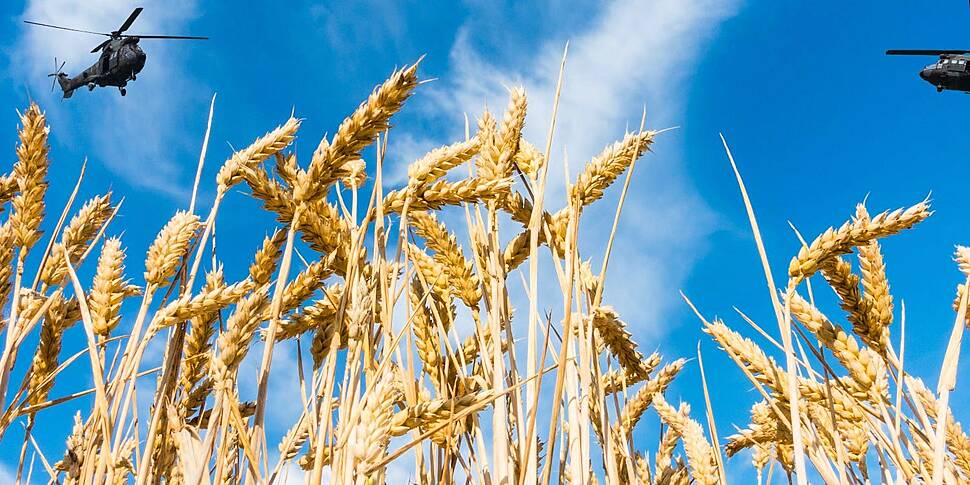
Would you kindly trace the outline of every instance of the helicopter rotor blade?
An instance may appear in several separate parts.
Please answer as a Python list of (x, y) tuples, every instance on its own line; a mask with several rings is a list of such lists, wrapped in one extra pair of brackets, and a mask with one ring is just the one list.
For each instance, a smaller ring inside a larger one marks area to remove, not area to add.
[(188, 40), (209, 40), (209, 37), (197, 36), (178, 36), (156, 35), (122, 35), (122, 37), (132, 37), (142, 39), (165, 39)]
[(110, 33), (97, 32), (85, 30), (66, 27), (43, 23), (26, 20), (24, 22), (28, 24), (70, 31), (85, 33), (97, 35), (109, 36), (110, 38)]
[(922, 49), (891, 49), (886, 51), (886, 55), (925, 55), (930, 56), (951, 54), (955, 55), (968, 54), (970, 51), (966, 50), (944, 50)]
[(95, 53), (101, 50), (102, 49), (111, 42), (112, 39), (109, 38), (101, 43), (91, 50), (91, 53)]
[(54, 57), (54, 61), (55, 71), (47, 76), (52, 78), (51, 92), (54, 92), (56, 86), (57, 78), (57, 74), (60, 70), (58, 67), (57, 63), (57, 59), (58, 58)]
[(126, 31), (133, 23), (139, 15), (143, 9), (142, 7), (136, 7), (133, 11), (123, 24), (119, 28), (118, 30), (113, 33), (120, 34)]

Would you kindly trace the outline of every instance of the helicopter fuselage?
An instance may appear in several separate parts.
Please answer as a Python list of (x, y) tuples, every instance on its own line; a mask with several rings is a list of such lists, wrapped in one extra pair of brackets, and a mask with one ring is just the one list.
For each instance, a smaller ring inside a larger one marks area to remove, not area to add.
[(919, 76), (923, 79), (937, 88), (937, 91), (950, 90), (966, 92), (970, 92), (970, 56), (964, 55), (941, 55), (938, 61), (932, 64), (926, 66), (920, 71)]
[(58, 75), (58, 80), (64, 92), (64, 98), (70, 97), (74, 90), (86, 85), (91, 91), (96, 87), (115, 86), (122, 90), (130, 80), (134, 80), (136, 76), (144, 67), (147, 57), (145, 53), (139, 46), (137, 36), (110, 41), (101, 51), (101, 55), (97, 62), (76, 76), (70, 77), (62, 73)]

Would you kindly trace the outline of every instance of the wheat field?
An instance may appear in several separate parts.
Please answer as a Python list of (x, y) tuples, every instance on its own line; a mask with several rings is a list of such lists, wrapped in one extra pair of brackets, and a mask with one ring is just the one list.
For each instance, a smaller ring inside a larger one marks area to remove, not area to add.
[[(3, 350), (0, 361), (0, 444), (19, 451), (16, 480), (26, 483), (102, 484), (322, 483), (373, 485), (387, 483), (450, 484), (728, 484), (728, 461), (747, 461), (761, 483), (967, 483), (970, 479), (970, 440), (949, 409), (969, 300), (965, 284), (955, 288), (953, 332), (939, 381), (929, 384), (906, 370), (904, 349), (890, 337), (900, 315), (889, 288), (879, 240), (913, 227), (931, 215), (928, 201), (873, 215), (860, 203), (846, 222), (806, 241), (790, 261), (787, 282), (774, 282), (742, 177), (737, 178), (762, 260), (778, 328), (759, 328), (754, 340), (739, 332), (747, 323), (732, 324), (697, 313), (700, 328), (751, 382), (753, 402), (746, 427), (719, 435), (713, 420), (719, 409), (709, 399), (689, 405), (664, 395), (680, 372), (704, 372), (701, 361), (644, 352), (605, 294), (610, 252), (635, 164), (663, 134), (641, 128), (622, 136), (589, 161), (568, 184), (562, 208), (546, 204), (554, 126), (545, 141), (522, 138), (528, 102), (524, 90), (512, 87), (505, 112), (480, 116), (462, 139), (433, 150), (409, 165), (403, 187), (383, 187), (381, 174), (391, 120), (421, 83), (417, 63), (396, 71), (306, 157), (292, 150), (302, 120), (290, 118), (226, 160), (214, 180), (215, 198), (208, 210), (196, 205), (197, 181), (190, 207), (171, 216), (145, 214), (160, 229), (145, 258), (126, 252), (117, 195), (109, 193), (60, 208), (47, 206), (50, 127), (35, 103), (21, 113), (15, 164), (0, 180), (0, 199), (7, 210), (0, 228), (0, 256)], [(214, 248), (216, 220), (226, 197), (252, 197), (278, 224), (253, 251), (246, 278), (230, 282)], [(581, 255), (579, 236), (585, 210), (609, 190), (620, 193), (609, 245)], [(279, 400), (299, 401), (302, 411), (280, 432), (270, 431), (266, 412)], [(831, 287), (841, 302), (840, 315), (825, 315), (815, 306), (812, 284)], [(39, 427), (63, 431), (63, 447), (44, 450), (31, 435)], [(271, 374), (275, 355), (296, 353), (297, 375)], [(75, 393), (52, 396), (53, 383), (66, 375), (86, 377)], [(556, 291), (560, 301), (554, 312), (538, 303), (539, 286)], [(660, 423), (660, 433), (653, 444), (633, 439), (634, 430)], [(957, 270), (970, 279), (970, 248), (956, 248)], [(272, 379), (292, 379), (295, 395), (271, 393)], [(58, 405), (80, 408), (72, 423), (50, 416)], [(153, 345), (164, 349), (160, 366), (148, 365), (145, 352)], [(84, 329), (81, 342), (62, 338), (72, 326)], [(392, 465), (407, 470), (407, 483), (387, 472)], [(53, 231), (40, 232), (43, 222), (56, 218)]]

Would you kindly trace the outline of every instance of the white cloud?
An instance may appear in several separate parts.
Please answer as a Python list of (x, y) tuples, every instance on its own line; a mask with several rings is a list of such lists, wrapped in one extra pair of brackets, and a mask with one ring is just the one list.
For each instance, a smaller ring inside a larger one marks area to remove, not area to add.
[[(356, 2), (347, 2), (340, 4), (329, 2), (318, 3), (310, 6), (309, 13), (317, 26), (324, 34), (330, 47), (342, 53), (357, 53), (369, 49), (383, 48), (389, 43), (398, 44), (405, 36), (405, 23), (401, 21), (405, 13), (401, 4), (380, 0), (364, 0)], [(366, 17), (367, 21), (360, 21)]]
[[(100, 88), (90, 94), (82, 87), (70, 101), (60, 102), (61, 92), (50, 92), (47, 74), (53, 71), (53, 57), (66, 61), (65, 72), (73, 76), (95, 62), (98, 55), (89, 53), (104, 37), (34, 26), (24, 25), (11, 55), (11, 65), (15, 75), (22, 77), (33, 98), (39, 101), (46, 110), (61, 140), (88, 147), (90, 152), (77, 154), (91, 157), (92, 162), (105, 165), (132, 185), (155, 190), (176, 197), (184, 197), (187, 176), (175, 161), (179, 153), (198, 149), (202, 134), (186, 138), (178, 121), (193, 93), (191, 77), (182, 64), (188, 45), (175, 46), (173, 41), (145, 40), (141, 45), (148, 55), (145, 69), (129, 87), (127, 96), (123, 99), (114, 88)], [(93, 0), (82, 2), (70, 0), (29, 0), (21, 19), (109, 33), (118, 28), (136, 6), (127, 0)], [(147, 0), (139, 3), (145, 9), (128, 32), (134, 34), (175, 35), (185, 34), (186, 21), (195, 15), (196, 0)]]
[[(438, 120), (444, 129), (431, 136), (425, 130), (393, 135), (391, 155), (398, 167), (417, 157), (415, 152), (463, 137), (464, 115), (478, 116), (486, 104), (499, 117), (506, 106), (508, 87), (523, 84), (529, 96), (529, 113), (524, 136), (541, 148), (545, 144), (564, 41), (568, 38), (570, 44), (550, 174), (549, 206), (554, 210), (562, 205), (564, 153), (568, 155), (572, 178), (584, 162), (628, 131), (637, 129), (644, 103), (648, 109), (648, 129), (682, 125), (691, 76), (705, 44), (711, 40), (719, 23), (734, 11), (735, 0), (676, 1), (617, 0), (601, 8), (579, 31), (558, 32), (538, 41), (531, 54), (483, 49), (496, 24), (514, 30), (514, 20), (495, 18), (496, 11), (486, 12), (490, 22), (478, 22), (474, 9), (453, 45), (448, 70), (414, 98), (425, 116), (451, 115)], [(669, 326), (668, 318), (680, 302), (677, 291), (702, 251), (716, 218), (684, 175), (681, 136), (676, 131), (662, 135), (653, 149), (638, 165), (614, 247), (606, 289), (606, 302), (615, 306), (634, 329), (636, 339), (649, 351), (657, 346), (656, 341)], [(622, 179), (606, 198), (584, 212), (583, 257), (593, 257), (597, 272), (612, 222)], [(552, 309), (555, 322), (562, 316), (560, 287), (550, 265), (540, 265), (539, 309)], [(516, 348), (520, 359), (526, 355), (524, 338), (528, 304), (522, 292), (511, 291), (522, 347)], [(464, 213), (445, 215), (450, 227), (464, 240)], [(540, 407), (538, 420), (544, 427), (550, 420), (549, 407)], [(544, 379), (541, 394), (550, 394), (556, 379)], [(520, 229), (514, 222), (503, 226), (505, 237)], [(554, 8), (542, 22), (556, 24)], [(519, 275), (512, 274), (509, 284), (519, 288)], [(490, 421), (487, 410), (481, 416), (483, 424)], [(493, 430), (486, 426), (486, 441)], [(402, 175), (392, 172), (390, 181)], [(473, 8), (490, 9), (487, 4)]]
[[(449, 122), (454, 131), (439, 139), (413, 132), (393, 136), (398, 155), (410, 161), (425, 149), (462, 135), (463, 113), (478, 114), (486, 101), (494, 111), (501, 111), (506, 101), (505, 87), (521, 82), (530, 95), (530, 113), (525, 136), (540, 146), (544, 145), (563, 42), (568, 36), (571, 46), (559, 116), (551, 182), (560, 183), (562, 153), (567, 152), (574, 170), (585, 160), (622, 135), (625, 129), (636, 129), (643, 103), (648, 104), (650, 128), (681, 124), (687, 88), (696, 59), (717, 26), (734, 9), (734, 0), (618, 0), (602, 8), (583, 31), (541, 41), (524, 63), (508, 65), (479, 51), (472, 40), (486, 34), (482, 26), (465, 25), (452, 49), (451, 69), (432, 90), (429, 104), (455, 115)], [(637, 170), (637, 180), (625, 210), (608, 283), (608, 298), (642, 334), (656, 328), (677, 301), (675, 292), (697, 255), (713, 216), (682, 174), (677, 134), (661, 137), (655, 154), (647, 156)], [(173, 193), (171, 179), (186, 176), (173, 161), (169, 145), (178, 127), (175, 121), (187, 76), (174, 54), (162, 43), (145, 46), (150, 58), (145, 71), (124, 99), (109, 91), (101, 93), (89, 110), (74, 110), (75, 104), (59, 103), (45, 90), (32, 93), (44, 101), (50, 115), (63, 119), (57, 127), (58, 136), (95, 137), (85, 142), (98, 152), (89, 154), (135, 184)], [(95, 60), (87, 51), (98, 42), (78, 34), (37, 28), (25, 29), (15, 66), (28, 80), (45, 79), (54, 55), (69, 60), (68, 71), (74, 73)], [(29, 1), (23, 18), (97, 30), (114, 30), (132, 8), (123, 0), (96, 0), (78, 4), (67, 0)], [(286, 351), (274, 357), (273, 374), (284, 378), (271, 380), (271, 395), (279, 396), (266, 419), (276, 435), (301, 411), (295, 361)], [(163, 5), (161, 1), (148, 1), (132, 32), (189, 33), (181, 28), (194, 12), (195, 0), (182, 0)], [(587, 213), (587, 256), (600, 256), (611, 223), (616, 191), (613, 198), (602, 201)], [(262, 345), (255, 345), (240, 375), (255, 376)], [(410, 477), (411, 468), (397, 463), (388, 471), (389, 477)], [(72, 126), (92, 123), (106, 128), (65, 133)], [(298, 467), (290, 466), (287, 483), (303, 482)], [(254, 381), (242, 378), (240, 385), (248, 395), (254, 395)], [(389, 174), (393, 182), (402, 182), (404, 173)], [(542, 21), (556, 24), (552, 9)], [(140, 402), (153, 394), (147, 389), (139, 393)], [(69, 102), (86, 101), (82, 92)], [(544, 280), (555, 289), (554, 278)], [(187, 140), (194, 148), (198, 137)]]
[[(584, 162), (628, 131), (637, 129), (644, 104), (648, 110), (648, 129), (682, 124), (690, 77), (704, 47), (712, 38), (719, 23), (734, 12), (736, 0), (616, 0), (592, 15), (584, 30), (558, 33), (556, 38), (541, 39), (531, 55), (505, 55), (479, 51), (483, 39), (494, 33), (494, 18), (485, 26), (470, 21), (461, 29), (451, 52), (451, 70), (425, 96), (428, 110), (451, 112), (449, 137), (461, 136), (463, 114), (478, 115), (485, 104), (500, 117), (507, 101), (506, 87), (523, 84), (529, 96), (529, 113), (524, 136), (541, 148), (545, 145), (564, 40), (569, 40), (569, 51), (555, 137), (548, 202), (554, 208), (562, 205), (562, 160), (567, 154), (573, 177)], [(715, 221), (712, 213), (683, 174), (679, 135), (675, 132), (659, 137), (653, 154), (647, 155), (636, 168), (634, 185), (626, 203), (607, 281), (608, 298), (640, 332), (640, 336), (661, 329), (672, 305), (678, 304), (677, 289), (700, 253), (705, 238)], [(596, 270), (609, 233), (619, 187), (585, 213), (584, 256), (594, 258)], [(429, 144), (414, 135), (403, 138), (405, 151)], [(543, 22), (556, 24), (554, 9), (549, 9)], [(523, 59), (511, 66), (504, 58)]]
[[(16, 470), (14, 469), (9, 469), (4, 463), (0, 462), (0, 483), (14, 483)], [(16, 464), (13, 465), (15, 468)]]

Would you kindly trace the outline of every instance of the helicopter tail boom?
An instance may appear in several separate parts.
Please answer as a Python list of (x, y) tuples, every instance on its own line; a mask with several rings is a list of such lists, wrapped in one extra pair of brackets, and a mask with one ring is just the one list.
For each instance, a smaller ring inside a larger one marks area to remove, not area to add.
[(56, 73), (54, 77), (62, 90), (64, 99), (71, 98), (77, 86), (72, 86), (70, 79), (67, 74), (61, 73)]

